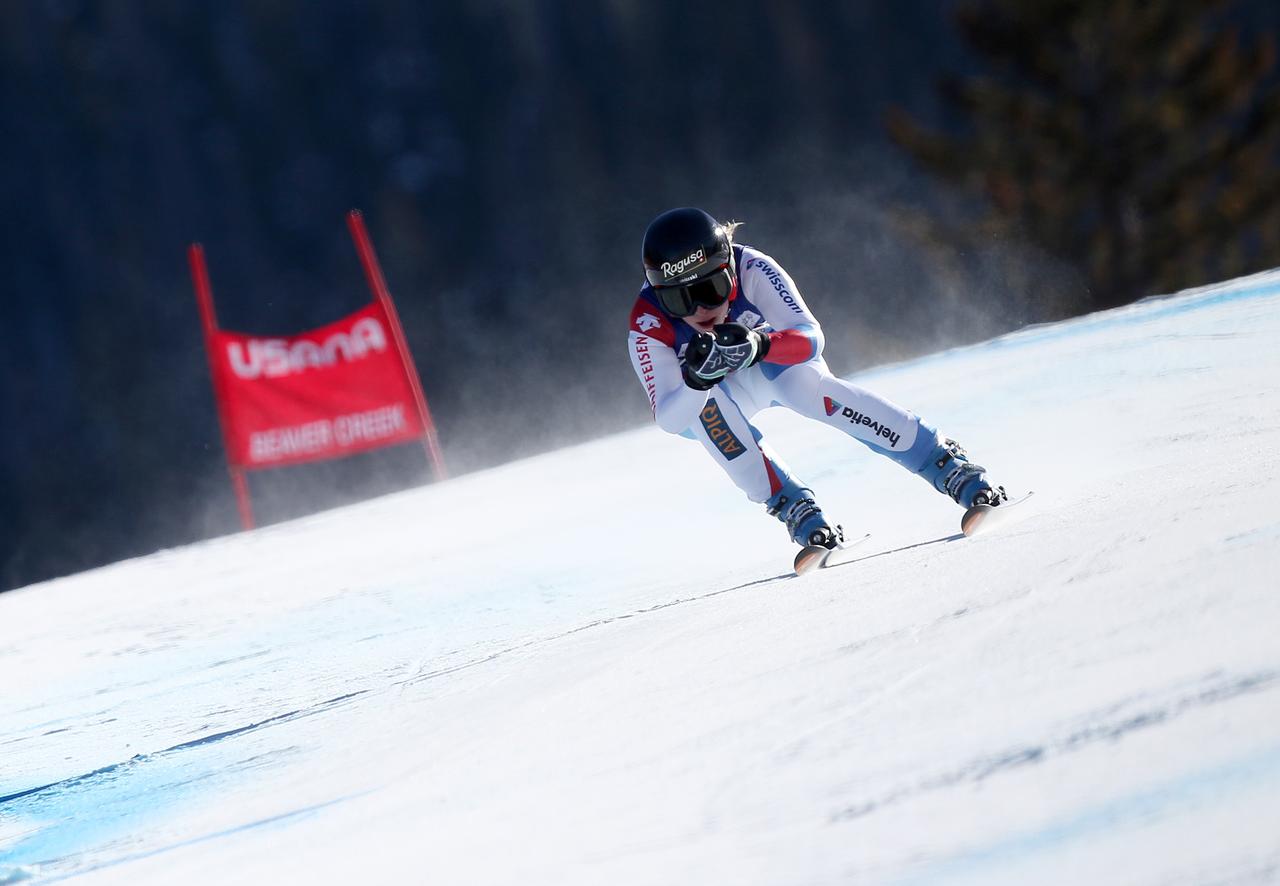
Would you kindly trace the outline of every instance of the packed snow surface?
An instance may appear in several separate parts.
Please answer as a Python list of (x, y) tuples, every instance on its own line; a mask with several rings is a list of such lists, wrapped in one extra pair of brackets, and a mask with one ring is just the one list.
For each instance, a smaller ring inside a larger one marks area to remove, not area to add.
[(1249, 884), (1280, 880), (1280, 273), (1111, 311), (864, 373), (854, 380), (915, 410), (958, 439), (1012, 491), (1036, 490), (1024, 518), (986, 537), (958, 536), (959, 509), (919, 480), (831, 428), (773, 409), (760, 417), (769, 440), (851, 534), (873, 533), (856, 562), (799, 579), (790, 575), (791, 546), (779, 524), (740, 496), (696, 444), (648, 428), (303, 520), (171, 551), (0, 595), (0, 882), (171, 883), (872, 884)]

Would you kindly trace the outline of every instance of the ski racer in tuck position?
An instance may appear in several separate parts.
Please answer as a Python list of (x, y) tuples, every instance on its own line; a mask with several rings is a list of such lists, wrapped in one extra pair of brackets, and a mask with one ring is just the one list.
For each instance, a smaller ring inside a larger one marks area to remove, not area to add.
[(768, 512), (783, 522), (796, 544), (835, 548), (842, 539), (817, 505), (812, 491), (789, 471), (751, 423), (751, 417), (767, 406), (780, 405), (840, 430), (921, 477), (965, 508), (978, 504), (998, 505), (1007, 496), (988, 480), (985, 469), (969, 461), (964, 450), (910, 412), (869, 391), (832, 376), (822, 355), (824, 340), (821, 329), (786, 270), (764, 252), (732, 242), (736, 223), (722, 224), (699, 208), (678, 208), (661, 214), (650, 223), (644, 236), (642, 258), (646, 279), (630, 315), (629, 354), (659, 425), (667, 432), (696, 439), (751, 501), (765, 504)]

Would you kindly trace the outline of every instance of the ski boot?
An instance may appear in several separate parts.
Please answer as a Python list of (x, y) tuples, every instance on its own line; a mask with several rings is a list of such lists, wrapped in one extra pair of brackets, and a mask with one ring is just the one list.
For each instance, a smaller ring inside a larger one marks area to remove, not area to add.
[(784, 523), (793, 541), (802, 546), (815, 545), (833, 549), (844, 539), (841, 526), (830, 526), (814, 499), (812, 491), (791, 481), (766, 502), (768, 513)]
[(993, 486), (987, 477), (984, 468), (969, 461), (967, 452), (953, 440), (944, 438), (937, 444), (924, 467), (919, 470), (920, 475), (930, 482), (937, 490), (946, 494), (966, 509), (983, 504), (995, 506), (1008, 499), (1003, 486)]

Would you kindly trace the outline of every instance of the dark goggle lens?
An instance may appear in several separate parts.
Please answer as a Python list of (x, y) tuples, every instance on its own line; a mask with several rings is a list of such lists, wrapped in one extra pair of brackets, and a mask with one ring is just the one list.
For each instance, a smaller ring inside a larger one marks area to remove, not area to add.
[(733, 278), (728, 266), (721, 268), (712, 275), (683, 286), (665, 287), (656, 290), (663, 307), (674, 316), (685, 317), (693, 315), (699, 307), (716, 308), (723, 304), (733, 290)]

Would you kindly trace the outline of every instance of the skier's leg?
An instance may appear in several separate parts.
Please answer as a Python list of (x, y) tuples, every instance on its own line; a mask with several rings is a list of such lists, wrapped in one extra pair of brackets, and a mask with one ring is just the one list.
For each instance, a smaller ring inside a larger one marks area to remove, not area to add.
[(832, 375), (823, 360), (819, 359), (790, 367), (776, 376), (773, 382), (778, 402), (801, 414), (837, 428), (922, 477), (937, 489), (966, 507), (980, 501), (992, 501), (997, 495), (985, 474), (985, 469), (968, 461), (966, 452), (954, 441), (945, 438), (913, 413), (872, 392)]
[(763, 441), (759, 433), (749, 422), (736, 402), (718, 389), (709, 397), (696, 423), (684, 433), (700, 442), (712, 458), (752, 502), (764, 503), (791, 477), (789, 471)]
[[(825, 520), (813, 500), (813, 493), (797, 480), (750, 423), (733, 392), (725, 385), (720, 385), (709, 397), (695, 424), (685, 431), (685, 435), (700, 441), (711, 457), (751, 501), (765, 504), (768, 512), (785, 523), (794, 540), (801, 544), (816, 543), (834, 545), (839, 534)], [(738, 391), (751, 413), (758, 411), (746, 392)]]

